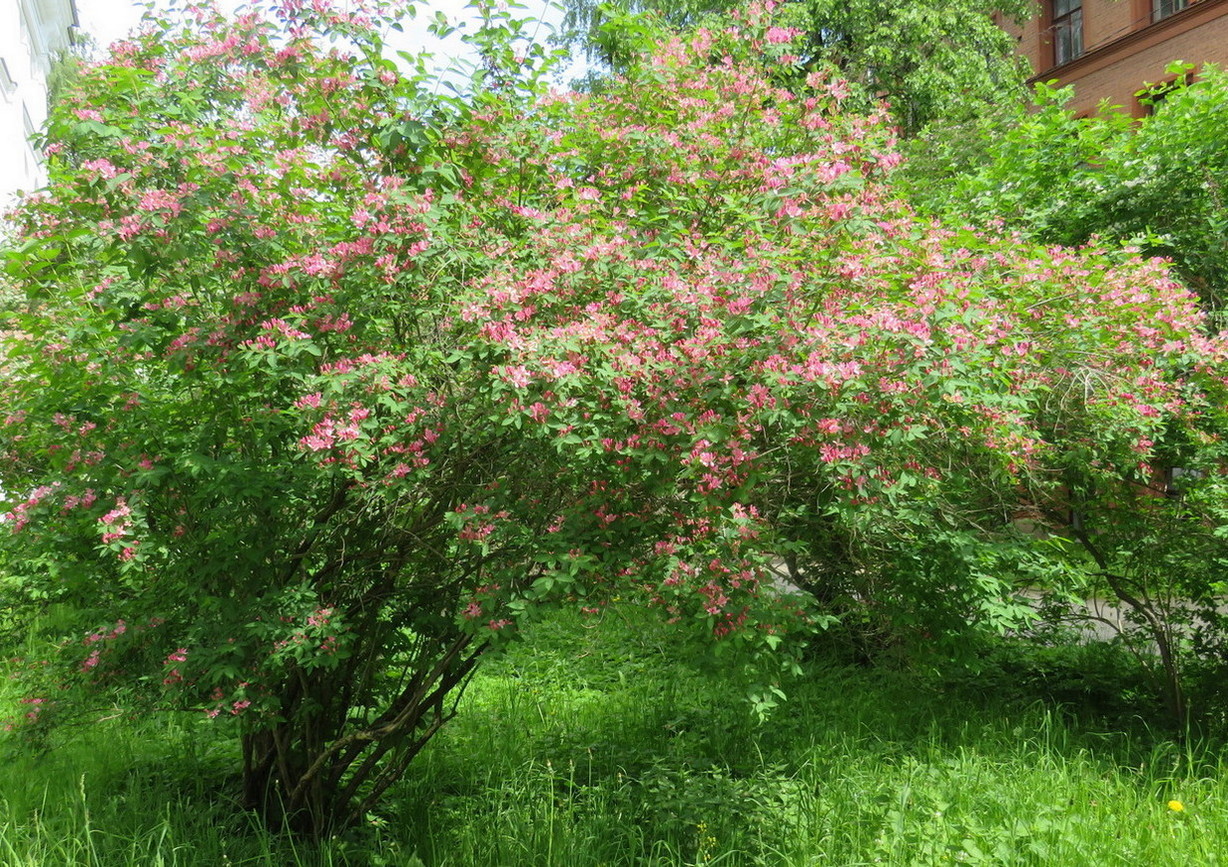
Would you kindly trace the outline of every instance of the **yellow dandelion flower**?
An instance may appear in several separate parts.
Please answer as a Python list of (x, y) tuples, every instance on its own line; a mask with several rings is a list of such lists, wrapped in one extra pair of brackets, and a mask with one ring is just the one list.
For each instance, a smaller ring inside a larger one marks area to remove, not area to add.
[(1185, 810), (1184, 804), (1178, 800), (1171, 800), (1166, 804), (1170, 810), (1174, 812), (1181, 812)]

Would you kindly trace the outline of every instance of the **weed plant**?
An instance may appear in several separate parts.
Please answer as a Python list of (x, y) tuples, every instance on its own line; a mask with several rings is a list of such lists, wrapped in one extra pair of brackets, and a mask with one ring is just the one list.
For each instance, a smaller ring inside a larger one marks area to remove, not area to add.
[(819, 655), (777, 715), (761, 725), (700, 648), (680, 647), (650, 617), (611, 614), (597, 626), (563, 614), (533, 626), (526, 642), (486, 664), (467, 692), (461, 714), (424, 752), (402, 784), (364, 826), (314, 846), (259, 828), (238, 806), (233, 749), (195, 717), (136, 721), (117, 716), (74, 738), (63, 734), (44, 755), (9, 754), (0, 769), (0, 865), (405, 865), (409, 867), (586, 867), (590, 865), (925, 865), (950, 863), (1009, 865), (1219, 865), (1228, 835), (1228, 787), (1220, 754), (1209, 740), (1182, 742), (1143, 724), (1134, 673), (1111, 649), (1047, 648), (1001, 644), (986, 655), (978, 677), (949, 678), (911, 670), (845, 665)]

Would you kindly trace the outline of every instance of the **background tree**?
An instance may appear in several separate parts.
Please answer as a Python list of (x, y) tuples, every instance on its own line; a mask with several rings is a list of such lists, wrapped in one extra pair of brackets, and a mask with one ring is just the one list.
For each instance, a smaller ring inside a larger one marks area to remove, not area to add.
[(924, 210), (983, 225), (996, 221), (1045, 243), (1080, 245), (1094, 237), (1137, 246), (1146, 254), (1170, 258), (1179, 274), (1214, 312), (1223, 309), (1228, 288), (1228, 219), (1223, 193), (1228, 171), (1228, 75), (1210, 64), (1190, 79), (1188, 67), (1176, 63), (1169, 71), (1178, 76), (1174, 84), (1156, 91), (1150, 114), (1136, 121), (1110, 109), (1090, 118), (1078, 118), (1065, 106), (1069, 92), (1038, 86), (1036, 111), (1008, 115), (991, 124), (944, 130), (939, 128), (912, 149), (914, 159), (900, 177), (906, 194)]
[[(789, 0), (765, 5), (776, 8), (779, 26), (799, 30), (792, 54), (776, 73), (788, 77), (791, 70), (811, 70), (830, 64), (855, 86), (863, 111), (880, 99), (889, 103), (893, 119), (906, 135), (914, 134), (935, 120), (964, 120), (1006, 103), (1021, 103), (1025, 96), (1022, 83), (1026, 75), (1022, 61), (1014, 53), (1014, 41), (995, 21), (1001, 19), (1024, 20), (1036, 12), (1027, 0), (961, 0), (949, 4), (928, 0), (851, 0)], [(672, 28), (686, 28), (702, 23), (712, 26), (739, 5), (725, 0), (692, 0), (682, 3), (647, 0), (567, 0), (566, 43), (581, 47), (587, 57), (619, 70), (637, 53), (637, 41), (650, 32), (641, 19), (647, 15)]]

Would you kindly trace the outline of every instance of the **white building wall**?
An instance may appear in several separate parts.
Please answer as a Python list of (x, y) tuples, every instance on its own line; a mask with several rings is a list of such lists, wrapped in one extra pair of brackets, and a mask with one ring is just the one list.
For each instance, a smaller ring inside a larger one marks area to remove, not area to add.
[(46, 117), (47, 101), (47, 79), (55, 59), (69, 48), (77, 16), (74, 0), (0, 0), (0, 210), (12, 204), (15, 192), (34, 190), (46, 181), (41, 158), (29, 141), (29, 137), (40, 129)]

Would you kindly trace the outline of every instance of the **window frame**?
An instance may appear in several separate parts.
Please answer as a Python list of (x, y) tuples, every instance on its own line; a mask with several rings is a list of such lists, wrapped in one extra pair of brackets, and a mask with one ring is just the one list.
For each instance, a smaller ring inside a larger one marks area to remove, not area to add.
[[(1058, 66), (1072, 61), (1083, 55), (1084, 51), (1083, 37), (1084, 33), (1082, 0), (1050, 0), (1050, 19), (1054, 65)], [(1154, 4), (1162, 0), (1153, 0)]]
[(1156, 23), (1182, 11), (1190, 6), (1194, 0), (1151, 0), (1151, 22)]
[(1134, 96), (1139, 110), (1136, 116), (1143, 117), (1152, 116), (1162, 107), (1167, 97), (1176, 90), (1190, 85), (1195, 79), (1200, 68), (1198, 65), (1186, 65), (1181, 71), (1157, 82), (1146, 82), (1142, 88), (1135, 92)]

